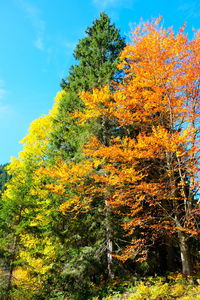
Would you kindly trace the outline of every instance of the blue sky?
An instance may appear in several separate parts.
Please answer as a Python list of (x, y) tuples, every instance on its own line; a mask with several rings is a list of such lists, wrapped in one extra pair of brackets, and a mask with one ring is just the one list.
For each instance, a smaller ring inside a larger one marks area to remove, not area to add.
[(0, 0), (0, 34), (1, 38), (0, 47), (0, 145), (1, 150), (0, 165), (9, 161), (11, 156), (17, 157), (17, 153), (23, 149), (19, 142), (27, 133), (28, 127), (33, 120), (48, 112), (52, 106), (54, 97), (59, 89), (60, 80), (66, 77), (70, 66), (74, 64), (73, 55), (73, 48), (83, 36), (86, 28), (91, 25), (93, 20), (98, 17), (101, 11), (105, 11), (127, 39), (131, 30), (141, 19), (145, 21), (162, 14), (165, 27), (173, 26), (176, 31), (185, 21), (187, 25), (187, 31), (192, 38), (192, 28), (199, 29), (200, 21), (200, 0), (98, 0)]

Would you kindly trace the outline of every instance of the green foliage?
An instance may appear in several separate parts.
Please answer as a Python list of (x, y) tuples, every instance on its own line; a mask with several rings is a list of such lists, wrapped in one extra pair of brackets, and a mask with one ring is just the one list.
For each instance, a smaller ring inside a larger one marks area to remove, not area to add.
[[(18, 159), (13, 159), (7, 167), (8, 174), (4, 166), (0, 166), (0, 188), (3, 192), (0, 205), (0, 299), (14, 299), (41, 300), (52, 299), (144, 299), (162, 299), (179, 298), (183, 300), (198, 299), (199, 288), (191, 283), (192, 279), (174, 275), (170, 277), (147, 277), (156, 274), (166, 274), (170, 269), (169, 265), (174, 262), (175, 268), (179, 270), (178, 251), (175, 245), (174, 232), (164, 235), (153, 236), (155, 230), (150, 230), (149, 213), (154, 211), (156, 226), (163, 222), (168, 233), (170, 229), (167, 217), (158, 214), (158, 210), (153, 201), (157, 198), (152, 196), (149, 182), (153, 179), (158, 183), (159, 177), (163, 175), (163, 171), (159, 173), (158, 168), (162, 169), (166, 167), (156, 156), (156, 164), (142, 151), (137, 150), (141, 156), (137, 157), (135, 145), (144, 124), (138, 121), (133, 125), (133, 116), (137, 111), (132, 96), (138, 93), (138, 108), (141, 104), (141, 91), (150, 103), (145, 108), (150, 126), (154, 116), (157, 121), (161, 116), (156, 113), (151, 115), (151, 102), (148, 97), (153, 90), (143, 85), (133, 88), (129, 85), (134, 76), (135, 68), (121, 86), (122, 90), (116, 88), (115, 83), (120, 82), (122, 73), (117, 68), (120, 53), (125, 45), (124, 40), (105, 13), (101, 13), (100, 18), (94, 21), (92, 26), (87, 29), (86, 36), (80, 41), (75, 50), (74, 55), (78, 63), (70, 69), (69, 76), (62, 83), (62, 91), (58, 92), (55, 104), (49, 114), (38, 119), (30, 125), (29, 133), (22, 141), (24, 147)], [(132, 179), (137, 178), (134, 172), (137, 167), (142, 167), (146, 175), (140, 180), (146, 183), (146, 190)], [(76, 122), (86, 111), (85, 125)], [(138, 197), (134, 190), (135, 186), (142, 189), (142, 197)], [(118, 256), (128, 244), (128, 256)], [(140, 235), (143, 239), (138, 243), (137, 248), (131, 247)], [(85, 105), (79, 96), (83, 90), (86, 98)], [(145, 238), (150, 233), (147, 253), (146, 249)], [(140, 66), (138, 57), (132, 61), (136, 67)], [(140, 251), (144, 257), (139, 262), (136, 257)], [(124, 61), (128, 64), (130, 58), (129, 53), (125, 51), (127, 56)], [(121, 126), (116, 117), (121, 110)], [(144, 218), (137, 219), (135, 215), (143, 216), (140, 207), (144, 210)], [(197, 243), (190, 248), (197, 254)], [(144, 118), (141, 110), (138, 114), (138, 120)], [(139, 75), (143, 81), (143, 72), (140, 67)], [(124, 234), (128, 223), (129, 235)], [(152, 198), (148, 206), (145, 198)], [(163, 227), (158, 227), (158, 233), (162, 233)], [(126, 87), (128, 92), (124, 97), (123, 92)], [(145, 54), (143, 50), (141, 57), (145, 59)], [(135, 155), (137, 160), (135, 168), (134, 163)], [(87, 143), (92, 135), (91, 144)], [(114, 79), (115, 85), (109, 85)], [(125, 118), (130, 118), (126, 125)], [(138, 202), (134, 208), (135, 198)], [(131, 71), (126, 64), (125, 69)], [(117, 114), (112, 116), (112, 110)], [(129, 147), (129, 137), (132, 141)], [(168, 183), (165, 179), (163, 186)]]
[[(117, 70), (117, 64), (119, 61), (119, 54), (125, 46), (124, 38), (121, 37), (118, 29), (111, 23), (109, 18), (105, 13), (101, 13), (99, 19), (95, 20), (91, 26), (86, 31), (86, 37), (81, 40), (75, 48), (74, 55), (79, 64), (71, 67), (68, 78), (60, 84), (64, 90), (60, 94), (58, 113), (54, 119), (53, 124), (53, 130), (51, 135), (49, 156), (53, 163), (59, 159), (65, 162), (79, 162), (83, 160), (84, 156), (82, 152), (82, 148), (89, 136), (98, 132), (100, 135), (102, 130), (101, 120), (97, 120), (92, 123), (88, 123), (84, 126), (80, 126), (72, 116), (72, 113), (84, 111), (85, 108), (82, 101), (79, 97), (79, 92), (85, 90), (91, 90), (95, 87), (99, 87), (108, 83), (112, 80), (119, 81), (121, 77), (121, 72)], [(106, 263), (106, 231), (105, 214), (103, 211), (103, 200), (99, 198), (93, 202), (87, 215), (79, 215), (74, 218), (74, 214), (68, 214), (61, 234), (65, 252), (62, 258), (65, 263), (61, 266), (59, 280), (66, 282), (65, 289), (80, 296), (84, 289), (85, 295), (91, 291), (93, 284), (99, 284), (101, 280), (105, 280), (107, 276)], [(66, 192), (66, 198), (73, 192), (69, 188)]]
[(50, 157), (53, 159), (60, 157), (65, 160), (81, 160), (81, 149), (83, 145), (87, 140), (87, 136), (95, 131), (94, 126), (79, 126), (70, 114), (84, 110), (84, 106), (82, 101), (79, 97), (79, 92), (89, 90), (91, 91), (93, 87), (99, 87), (111, 82), (111, 80), (119, 81), (121, 77), (121, 73), (117, 68), (117, 64), (119, 61), (119, 54), (125, 46), (125, 40), (120, 35), (119, 29), (112, 25), (109, 18), (105, 13), (101, 13), (100, 18), (94, 21), (92, 26), (86, 30), (86, 37), (81, 40), (75, 48), (74, 55), (79, 64), (71, 67), (69, 74), (66, 80), (63, 80), (61, 86), (67, 93), (60, 98), (59, 111), (54, 121), (54, 129), (51, 138)]
[(73, 92), (69, 93), (64, 93), (60, 100), (58, 114), (54, 119), (53, 126), (53, 130), (51, 136), (50, 149), (49, 156), (54, 160), (61, 157), (62, 159), (69, 160), (73, 159), (75, 160), (79, 160), (81, 156), (81, 149), (83, 144), (86, 139), (86, 133), (87, 135), (86, 129), (82, 127), (77, 125), (75, 121), (71, 118), (70, 114), (78, 110), (83, 110), (83, 105), (81, 101), (77, 95)]
[(71, 67), (67, 80), (62, 82), (62, 87), (68, 91), (73, 91), (78, 92), (84, 90), (90, 90), (96, 87), (103, 86), (108, 83), (112, 80), (120, 80), (120, 72), (118, 71), (116, 66), (119, 61), (119, 55), (122, 50), (125, 46), (125, 40), (120, 35), (119, 29), (110, 23), (110, 19), (105, 13), (101, 13), (99, 19), (96, 19), (93, 23), (93, 25), (86, 30), (86, 37), (81, 40), (78, 44), (75, 49), (74, 54), (75, 59), (79, 61), (79, 64)]
[(8, 164), (3, 164), (5, 165), (0, 165), (0, 191), (4, 192), (3, 191), (5, 190), (5, 186), (8, 181), (9, 181), (10, 177), (8, 174), (7, 170), (6, 169)]

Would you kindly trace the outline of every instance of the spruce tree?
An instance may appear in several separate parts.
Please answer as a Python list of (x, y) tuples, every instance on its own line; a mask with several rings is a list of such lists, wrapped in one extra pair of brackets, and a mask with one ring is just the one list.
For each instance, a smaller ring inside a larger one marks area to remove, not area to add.
[[(77, 125), (71, 117), (70, 114), (78, 110), (83, 110), (84, 108), (83, 102), (79, 99), (79, 93), (86, 90), (91, 91), (93, 88), (102, 86), (109, 83), (112, 80), (119, 81), (121, 77), (121, 73), (117, 68), (117, 64), (119, 61), (119, 55), (125, 45), (125, 39), (121, 37), (118, 29), (111, 22), (109, 18), (105, 13), (101, 13), (100, 18), (95, 20), (92, 26), (86, 30), (86, 36), (78, 44), (75, 49), (74, 54), (75, 59), (78, 61), (78, 64), (71, 67), (69, 74), (66, 80), (62, 80), (61, 87), (66, 91), (66, 95), (63, 96), (60, 102), (59, 111), (54, 123), (54, 129), (51, 142), (52, 144), (51, 153), (53, 153), (53, 157), (60, 156), (65, 159), (76, 159), (80, 158), (80, 150), (85, 140), (86, 130)], [(90, 131), (99, 126), (97, 123), (93, 128), (87, 128)]]
[[(109, 18), (105, 13), (101, 13), (100, 18), (94, 21), (92, 26), (86, 30), (86, 35), (77, 45), (74, 52), (74, 56), (78, 63), (70, 68), (68, 77), (62, 81), (61, 86), (65, 92), (60, 99), (59, 112), (54, 121), (54, 128), (51, 139), (51, 156), (54, 162), (58, 158), (65, 162), (79, 162), (83, 159), (82, 148), (89, 135), (94, 134), (100, 136), (103, 141), (106, 131), (112, 129), (114, 124), (109, 124), (109, 120), (102, 120), (98, 119), (91, 123), (81, 127), (71, 115), (78, 111), (84, 111), (84, 105), (79, 96), (80, 91), (92, 91), (93, 88), (99, 88), (113, 81), (120, 81), (122, 74), (117, 68), (117, 64), (119, 61), (119, 55), (125, 45), (125, 39), (121, 37), (118, 29), (111, 22)], [(66, 256), (64, 260), (66, 264), (70, 266), (70, 270), (65, 269), (65, 275), (69, 283), (72, 279), (77, 284), (67, 287), (73, 290), (86, 290), (91, 282), (98, 285), (100, 278), (112, 278), (113, 272), (111, 269), (111, 253), (108, 254), (111, 243), (110, 237), (116, 234), (119, 229), (116, 225), (114, 232), (110, 229), (112, 216), (110, 216), (109, 209), (105, 207), (105, 199), (96, 198), (93, 202), (88, 213), (83, 215), (79, 215), (75, 220), (73, 216), (68, 215), (68, 223), (64, 225), (65, 237), (64, 239), (68, 241), (65, 252)], [(70, 233), (66, 228), (71, 228)], [(70, 273), (73, 269), (73, 276)]]
[(66, 80), (67, 81), (63, 80), (61, 86), (69, 92), (74, 91), (77, 93), (83, 90), (90, 90), (93, 88), (103, 86), (108, 83), (112, 80), (120, 80), (121, 74), (117, 69), (116, 65), (119, 60), (119, 54), (125, 46), (125, 40), (120, 35), (119, 29), (116, 28), (115, 25), (111, 24), (109, 17), (104, 13), (102, 12), (99, 19), (96, 19), (93, 23), (93, 25), (86, 30), (86, 35), (78, 44), (75, 49), (74, 54), (75, 59), (80, 62), (76, 65), (72, 66), (69, 72), (69, 75)]

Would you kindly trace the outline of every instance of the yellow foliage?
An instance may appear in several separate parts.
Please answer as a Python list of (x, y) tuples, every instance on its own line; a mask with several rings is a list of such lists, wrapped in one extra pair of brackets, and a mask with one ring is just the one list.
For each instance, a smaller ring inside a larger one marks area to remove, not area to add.
[(51, 111), (50, 110), (50, 115), (54, 117), (55, 117), (58, 112), (59, 105), (61, 100), (67, 95), (66, 91), (62, 89), (62, 90), (57, 92), (55, 99), (55, 102)]
[(32, 277), (30, 270), (29, 270), (25, 267), (18, 266), (14, 269), (13, 273), (12, 282), (12, 284), (19, 286), (23, 286), (22, 287), (27, 289), (31, 287), (33, 290), (38, 288), (39, 286), (39, 284), (34, 277)]
[(43, 237), (39, 238), (34, 236), (35, 235), (28, 234), (24, 235), (21, 235), (21, 242), (26, 250), (21, 250), (19, 255), (28, 264), (32, 271), (42, 275), (46, 273), (52, 268), (56, 255), (55, 246), (55, 242), (52, 241), (48, 238)]

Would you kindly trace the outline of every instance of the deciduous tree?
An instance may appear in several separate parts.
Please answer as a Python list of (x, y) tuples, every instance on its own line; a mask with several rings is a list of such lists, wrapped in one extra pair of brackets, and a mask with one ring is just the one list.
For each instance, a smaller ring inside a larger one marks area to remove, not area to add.
[(99, 115), (111, 118), (117, 122), (119, 130), (124, 127), (125, 135), (113, 138), (108, 145), (94, 137), (86, 147), (86, 154), (101, 161), (101, 175), (94, 175), (97, 187), (99, 182), (105, 182), (104, 193), (109, 190), (109, 202), (112, 207), (123, 212), (127, 207), (129, 220), (123, 227), (133, 236), (132, 245), (128, 246), (123, 254), (122, 259), (139, 255), (143, 257), (156, 240), (163, 236), (175, 236), (180, 249), (183, 273), (191, 274), (191, 260), (189, 248), (189, 238), (197, 236), (198, 197), (199, 175), (199, 74), (199, 34), (197, 34), (193, 41), (189, 41), (182, 27), (176, 36), (171, 28), (166, 30), (158, 26), (159, 20), (154, 23), (148, 23), (137, 27), (132, 34), (132, 44), (127, 46), (121, 54), (122, 63), (118, 66), (126, 73), (123, 82), (117, 85), (117, 91), (112, 93), (110, 87), (106, 87), (100, 90), (96, 89), (91, 93), (82, 93), (82, 98), (86, 107), (85, 112), (74, 115), (84, 122)]

